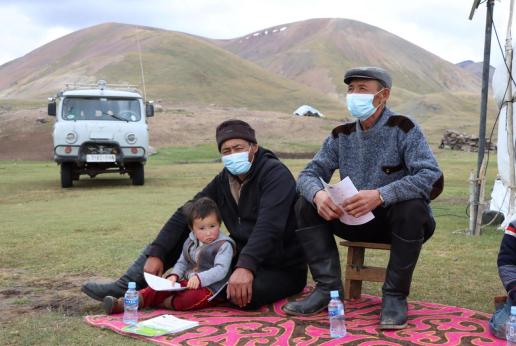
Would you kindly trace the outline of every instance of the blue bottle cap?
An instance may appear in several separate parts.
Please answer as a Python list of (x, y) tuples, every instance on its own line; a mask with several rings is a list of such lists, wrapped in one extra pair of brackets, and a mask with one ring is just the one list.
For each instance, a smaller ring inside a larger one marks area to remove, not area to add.
[(516, 315), (516, 306), (511, 306), (511, 315)]
[(338, 290), (334, 290), (330, 292), (330, 296), (332, 299), (335, 298), (339, 298), (339, 294)]
[(129, 282), (128, 284), (128, 288), (131, 289), (135, 289), (136, 287), (136, 286), (135, 282)]

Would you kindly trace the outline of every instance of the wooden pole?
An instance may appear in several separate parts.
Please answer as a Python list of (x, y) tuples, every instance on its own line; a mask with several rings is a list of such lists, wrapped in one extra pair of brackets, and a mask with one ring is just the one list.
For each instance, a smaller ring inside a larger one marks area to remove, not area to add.
[[(487, 0), (486, 28), (485, 31), (484, 56), (483, 65), (482, 81), (481, 100), (480, 120), (479, 129), (479, 141), (477, 165), (477, 178), (479, 177), (482, 163), (485, 153), (485, 143), (486, 127), (487, 109), (489, 84), (490, 64), (491, 43), (492, 29), (493, 14), (494, 0)], [(474, 228), (470, 230), (469, 234), (476, 234), (476, 222), (478, 211), (480, 193), (479, 184), (476, 184), (475, 199), (473, 205), (474, 209), (473, 212)]]
[(486, 206), (485, 199), (485, 190), (487, 163), (485, 157), (482, 162), (479, 178), (475, 182), (477, 187), (479, 190), (478, 210), (475, 221), (475, 232), (473, 235), (477, 236), (481, 236), (481, 222), (482, 216)]
[(475, 194), (477, 187), (477, 180), (473, 171), (471, 171), (469, 177), (470, 194), (469, 197), (469, 227), (466, 233), (467, 234), (472, 236), (475, 229), (476, 224), (475, 203)]

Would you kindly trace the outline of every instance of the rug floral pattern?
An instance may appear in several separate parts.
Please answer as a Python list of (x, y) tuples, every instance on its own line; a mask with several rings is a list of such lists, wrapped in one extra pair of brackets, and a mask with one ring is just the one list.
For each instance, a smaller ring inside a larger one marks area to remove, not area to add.
[[(407, 328), (397, 331), (380, 331), (378, 328), (381, 299), (373, 296), (363, 295), (360, 299), (346, 302), (346, 320), (348, 336), (338, 339), (331, 339), (329, 335), (329, 325), (326, 311), (314, 316), (304, 317), (287, 316), (280, 308), (289, 301), (285, 299), (255, 311), (244, 311), (227, 306), (223, 306), (190, 312), (179, 312), (167, 310), (149, 310), (139, 312), (141, 320), (164, 314), (172, 314), (178, 317), (198, 321), (201, 325), (181, 333), (153, 338), (148, 338), (129, 335), (162, 345), (289, 345), (398, 345), (505, 345), (505, 341), (497, 339), (490, 334), (488, 328), (489, 314), (461, 308), (431, 303), (414, 301), (409, 303), (409, 324)], [(87, 323), (96, 327), (107, 328), (122, 334), (122, 314), (109, 316), (99, 315), (84, 317)]]

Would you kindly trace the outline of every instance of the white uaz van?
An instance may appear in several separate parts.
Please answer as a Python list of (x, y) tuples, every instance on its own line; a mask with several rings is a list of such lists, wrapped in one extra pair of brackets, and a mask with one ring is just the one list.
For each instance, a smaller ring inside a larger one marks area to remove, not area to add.
[(145, 102), (140, 92), (132, 86), (107, 85), (105, 81), (99, 81), (97, 85), (71, 85), (58, 93), (56, 97), (49, 99), (48, 114), (56, 117), (53, 133), (54, 153), (54, 159), (61, 167), (61, 186), (65, 188), (73, 186), (73, 180), (78, 180), (80, 175), (86, 174), (92, 178), (101, 173), (117, 172), (121, 174), (128, 173), (134, 185), (144, 185), (144, 165), (148, 156), (148, 128), (146, 117), (154, 116), (154, 108), (151, 102)]

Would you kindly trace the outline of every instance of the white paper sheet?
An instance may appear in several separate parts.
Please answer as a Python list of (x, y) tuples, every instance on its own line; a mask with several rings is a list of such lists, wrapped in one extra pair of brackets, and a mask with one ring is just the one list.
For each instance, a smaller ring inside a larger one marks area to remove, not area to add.
[(169, 333), (173, 333), (185, 330), (199, 325), (198, 321), (192, 321), (178, 318), (172, 315), (165, 314), (167, 315), (161, 315), (151, 319), (144, 321), (140, 322), (140, 325), (153, 328), (160, 329), (166, 329)]
[(186, 287), (181, 287), (179, 283), (172, 283), (170, 280), (159, 277), (148, 273), (144, 273), (144, 277), (147, 283), (150, 287), (156, 291), (180, 291), (186, 289)]
[[(358, 193), (358, 191), (349, 177), (346, 177), (338, 183), (333, 185), (327, 184), (321, 177), (320, 179), (325, 189), (334, 203), (339, 206), (347, 199), (353, 196)], [(343, 213), (339, 220), (343, 223), (349, 225), (359, 225), (364, 224), (374, 219), (374, 215), (370, 212), (358, 218), (354, 217), (343, 211)]]
[(135, 325), (130, 325), (121, 329), (124, 331), (149, 337), (154, 337), (182, 331), (198, 326), (200, 322), (181, 319), (172, 315), (166, 314), (167, 315), (162, 315), (140, 322)]

